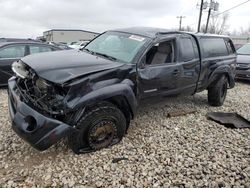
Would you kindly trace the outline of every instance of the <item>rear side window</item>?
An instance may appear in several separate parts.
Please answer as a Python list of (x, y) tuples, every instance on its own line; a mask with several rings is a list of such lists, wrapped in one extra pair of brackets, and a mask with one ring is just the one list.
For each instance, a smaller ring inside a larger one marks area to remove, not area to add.
[(229, 54), (234, 54), (235, 53), (235, 49), (232, 42), (230, 41), (226, 41), (227, 46)]
[(195, 53), (192, 40), (190, 39), (192, 38), (186, 37), (181, 37), (180, 41), (181, 53), (181, 57), (182, 61), (186, 62), (191, 60), (195, 59)]
[(205, 58), (207, 57), (211, 57), (222, 56), (228, 55), (228, 51), (224, 39), (220, 38), (202, 38), (201, 40), (201, 44), (203, 49), (203, 53)]
[(0, 58), (20, 58), (25, 56), (25, 46), (23, 45), (15, 45), (17, 46), (12, 46), (4, 48), (0, 50)]
[(45, 46), (37, 46), (33, 45), (31, 46), (30, 47), (30, 54), (40, 53), (45, 52), (49, 52), (53, 50), (49, 47)]

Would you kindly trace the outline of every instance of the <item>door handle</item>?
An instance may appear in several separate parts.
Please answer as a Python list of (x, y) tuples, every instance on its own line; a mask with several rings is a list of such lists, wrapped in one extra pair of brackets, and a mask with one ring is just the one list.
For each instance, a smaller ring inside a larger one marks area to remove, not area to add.
[(175, 76), (177, 76), (179, 74), (179, 70), (175, 69), (177, 70), (174, 70), (172, 74)]

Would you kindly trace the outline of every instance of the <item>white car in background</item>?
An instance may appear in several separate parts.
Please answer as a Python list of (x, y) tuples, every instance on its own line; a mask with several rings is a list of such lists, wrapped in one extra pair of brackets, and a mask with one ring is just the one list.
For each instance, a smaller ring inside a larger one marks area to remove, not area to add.
[(69, 47), (75, 49), (79, 49), (83, 47), (89, 43), (91, 41), (80, 41), (76, 42), (72, 42), (71, 45), (68, 45)]

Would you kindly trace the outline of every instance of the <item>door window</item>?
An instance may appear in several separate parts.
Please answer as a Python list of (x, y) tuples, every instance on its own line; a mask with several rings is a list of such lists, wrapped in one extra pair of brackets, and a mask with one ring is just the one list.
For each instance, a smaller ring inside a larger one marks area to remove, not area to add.
[(42, 53), (43, 52), (49, 52), (53, 50), (49, 47), (45, 46), (37, 46), (33, 45), (31, 46), (30, 47), (30, 54)]
[(25, 46), (21, 45), (16, 45), (18, 46), (12, 46), (1, 49), (0, 50), (0, 58), (12, 58), (14, 59), (24, 57), (25, 53)]
[(172, 40), (168, 41), (166, 41), (155, 44), (147, 53), (146, 56), (146, 64), (149, 65), (158, 65), (162, 64), (171, 63), (174, 61), (174, 41)]

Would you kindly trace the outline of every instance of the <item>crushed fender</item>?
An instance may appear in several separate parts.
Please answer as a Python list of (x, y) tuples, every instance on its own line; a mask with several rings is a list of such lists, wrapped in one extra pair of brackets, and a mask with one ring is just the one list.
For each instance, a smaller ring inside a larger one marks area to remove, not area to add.
[(236, 113), (232, 113), (216, 112), (208, 112), (206, 116), (207, 116), (207, 118), (216, 122), (220, 124), (224, 125), (229, 128), (250, 128), (250, 121), (249, 121), (240, 115)]

